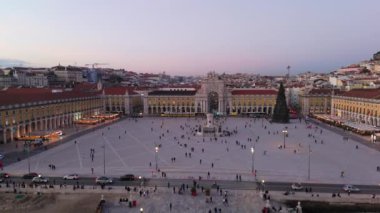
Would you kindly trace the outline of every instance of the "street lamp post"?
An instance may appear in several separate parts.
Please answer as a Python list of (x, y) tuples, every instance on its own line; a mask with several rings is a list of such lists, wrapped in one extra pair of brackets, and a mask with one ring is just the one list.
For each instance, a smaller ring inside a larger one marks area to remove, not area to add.
[(311, 152), (311, 147), (309, 143), (309, 147), (308, 145), (309, 148), (308, 153), (308, 180), (310, 180), (310, 166)]
[(283, 146), (285, 149), (285, 140), (286, 134), (289, 132), (285, 129), (282, 131), (283, 135)]
[(255, 146), (251, 147), (252, 159), (252, 172), (253, 174), (255, 170), (254, 167), (254, 151), (255, 151), (254, 147)]
[(27, 149), (28, 157), (28, 173), (32, 172), (30, 170), (30, 144), (31, 146), (30, 142), (27, 143), (27, 147), (28, 151)]
[(105, 162), (106, 164), (105, 155), (105, 142), (103, 139), (103, 165), (104, 169), (103, 167), (104, 171), (104, 176), (106, 172), (106, 168), (105, 164), (106, 166)]
[(157, 172), (158, 170), (158, 154), (159, 148), (157, 145), (155, 148), (155, 166)]

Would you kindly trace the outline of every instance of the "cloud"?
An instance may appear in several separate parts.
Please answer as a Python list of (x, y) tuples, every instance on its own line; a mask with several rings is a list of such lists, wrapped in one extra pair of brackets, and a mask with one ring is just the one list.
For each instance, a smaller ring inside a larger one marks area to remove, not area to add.
[(5, 67), (22, 66), (26, 66), (30, 64), (31, 63), (22, 60), (14, 59), (8, 59), (0, 58), (0, 67)]

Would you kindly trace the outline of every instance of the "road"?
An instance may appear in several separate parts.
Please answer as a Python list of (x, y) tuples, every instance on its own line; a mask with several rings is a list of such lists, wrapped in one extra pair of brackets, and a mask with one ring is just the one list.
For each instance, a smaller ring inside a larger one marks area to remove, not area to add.
[[(183, 184), (188, 185), (189, 187), (193, 186), (194, 180), (199, 187), (210, 188), (216, 188), (215, 182), (221, 189), (236, 190), (257, 190), (262, 189), (272, 191), (290, 191), (290, 187), (292, 183), (286, 182), (266, 182), (263, 184), (258, 182), (246, 181), (238, 181), (220, 180), (216, 181), (210, 180), (202, 180), (180, 179), (168, 179), (145, 179), (144, 185), (150, 187), (168, 187), (168, 183), (170, 183), (170, 187), (176, 186), (177, 188)], [(342, 188), (344, 184), (330, 184), (308, 183), (301, 183), (304, 187), (311, 188), (313, 193), (340, 193), (344, 192)], [(49, 183), (56, 185), (64, 184), (69, 185), (78, 185), (93, 186), (95, 182), (94, 178), (81, 178), (78, 180), (63, 180), (62, 177), (49, 177)], [(356, 185), (361, 191), (355, 193), (362, 194), (380, 194), (380, 185)], [(117, 186), (128, 186), (132, 187), (137, 186), (141, 186), (141, 180), (129, 181), (122, 181), (115, 179), (112, 185)], [(7, 180), (11, 186), (13, 182), (29, 184), (31, 180), (22, 179), (21, 177), (12, 177)]]

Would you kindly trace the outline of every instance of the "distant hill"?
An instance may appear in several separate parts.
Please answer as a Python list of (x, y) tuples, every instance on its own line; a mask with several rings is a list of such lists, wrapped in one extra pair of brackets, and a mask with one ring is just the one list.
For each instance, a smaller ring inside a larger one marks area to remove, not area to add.
[(16, 59), (4, 59), (0, 58), (0, 67), (7, 68), (5, 67), (21, 66), (26, 66), (30, 64), (28, 62)]

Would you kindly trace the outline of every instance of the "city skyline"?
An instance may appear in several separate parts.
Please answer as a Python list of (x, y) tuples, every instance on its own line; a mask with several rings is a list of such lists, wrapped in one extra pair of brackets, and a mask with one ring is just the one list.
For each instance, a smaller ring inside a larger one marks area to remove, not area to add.
[(270, 3), (254, 1), (240, 1), (236, 2), (220, 1), (103, 1), (66, 1), (62, 2), (40, 1), (15, 1), (5, 0), (0, 9), (0, 24), (2, 28), (0, 35), (0, 67), (22, 64), (28, 66), (53, 66), (58, 64), (83, 66), (93, 62), (107, 63), (107, 67), (122, 68), (138, 72), (149, 72), (156, 73), (164, 71), (169, 74), (200, 75), (212, 70), (229, 73), (237, 72), (263, 74), (285, 74), (287, 65), (291, 65), (291, 74), (308, 71), (329, 72), (349, 64), (369, 59), (378, 49), (380, 29), (376, 28), (376, 19), (379, 12), (380, 1), (368, 0), (364, 2), (354, 1), (326, 1), (310, 2), (296, 1), (289, 5), (284, 2)]

